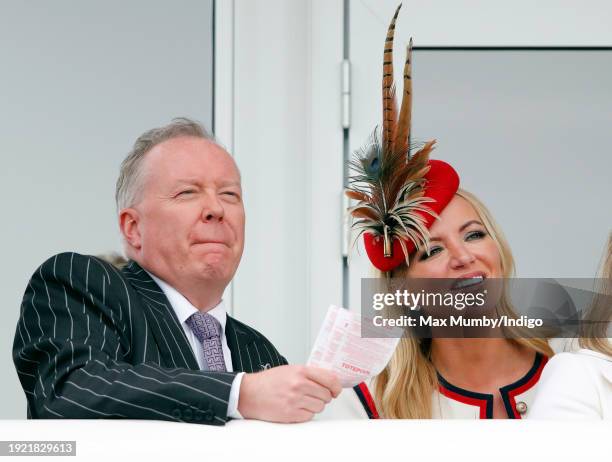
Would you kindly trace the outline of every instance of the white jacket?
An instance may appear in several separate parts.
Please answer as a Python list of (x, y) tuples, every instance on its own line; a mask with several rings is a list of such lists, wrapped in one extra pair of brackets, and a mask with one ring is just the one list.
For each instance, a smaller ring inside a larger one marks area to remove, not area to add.
[[(439, 389), (434, 392), (432, 398), (432, 417), (436, 419), (485, 419), (492, 418), (493, 408), (493, 395), (474, 392), (460, 388), (451, 384), (439, 375)], [(541, 374), (547, 361), (546, 357), (538, 353), (530, 370), (518, 381), (503, 387), (499, 390), (505, 405), (509, 419), (522, 419), (531, 412), (531, 408)], [(329, 403), (317, 419), (323, 420), (330, 419), (357, 419), (378, 418), (378, 413), (373, 402), (368, 384), (362, 383), (352, 389), (345, 389), (338, 398)]]
[(601, 353), (585, 349), (580, 349), (574, 352), (560, 353), (550, 359), (542, 374), (532, 410), (528, 418), (536, 419), (612, 419), (612, 358)]

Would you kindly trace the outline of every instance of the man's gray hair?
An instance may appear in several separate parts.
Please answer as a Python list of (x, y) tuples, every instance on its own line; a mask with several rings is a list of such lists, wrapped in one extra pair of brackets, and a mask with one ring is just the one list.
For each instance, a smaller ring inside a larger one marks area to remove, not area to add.
[(186, 118), (174, 118), (171, 123), (165, 126), (149, 130), (141, 135), (135, 142), (133, 148), (121, 164), (120, 171), (116, 186), (115, 198), (118, 212), (125, 208), (132, 206), (139, 201), (142, 190), (143, 171), (142, 166), (145, 156), (151, 149), (165, 141), (180, 137), (195, 137), (217, 142), (214, 138), (199, 122)]

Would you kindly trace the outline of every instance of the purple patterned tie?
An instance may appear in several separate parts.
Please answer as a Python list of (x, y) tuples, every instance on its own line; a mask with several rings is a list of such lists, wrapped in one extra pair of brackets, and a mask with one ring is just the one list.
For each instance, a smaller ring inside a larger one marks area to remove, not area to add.
[(202, 345), (207, 366), (209, 371), (226, 371), (226, 369), (220, 337), (221, 326), (218, 320), (211, 315), (207, 313), (196, 312), (191, 316), (186, 321), (196, 337)]

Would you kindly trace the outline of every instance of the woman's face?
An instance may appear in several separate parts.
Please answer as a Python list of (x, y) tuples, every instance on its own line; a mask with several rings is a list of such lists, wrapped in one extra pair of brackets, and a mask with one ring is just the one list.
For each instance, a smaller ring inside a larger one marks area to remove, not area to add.
[(406, 274), (412, 278), (446, 278), (451, 279), (474, 278), (502, 278), (501, 258), (496, 244), (489, 235), (476, 212), (469, 202), (456, 194), (439, 216), (430, 229), (430, 252), (418, 252), (413, 255)]

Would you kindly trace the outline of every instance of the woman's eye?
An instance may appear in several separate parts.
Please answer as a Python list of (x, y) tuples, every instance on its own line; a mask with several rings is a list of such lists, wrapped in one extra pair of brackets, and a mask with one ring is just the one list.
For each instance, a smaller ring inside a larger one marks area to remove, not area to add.
[(468, 233), (465, 238), (466, 241), (476, 240), (484, 238), (487, 234), (483, 231), (478, 230), (480, 231), (473, 231)]
[(442, 248), (438, 246), (439, 247), (434, 247), (429, 250), (429, 253), (426, 252), (422, 254), (420, 258), (419, 257), (419, 261), (423, 261), (437, 254), (442, 251)]

